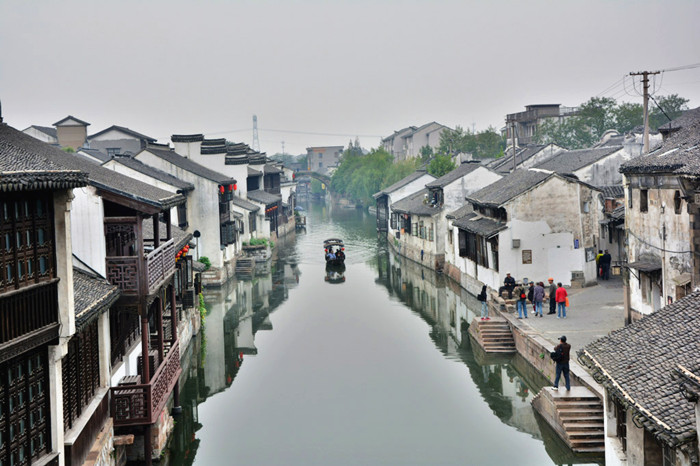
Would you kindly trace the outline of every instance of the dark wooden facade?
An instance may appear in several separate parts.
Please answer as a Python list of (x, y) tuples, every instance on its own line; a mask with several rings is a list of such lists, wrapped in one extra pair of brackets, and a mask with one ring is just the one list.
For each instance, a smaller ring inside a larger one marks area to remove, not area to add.
[(28, 465), (40, 460), (45, 461), (52, 450), (49, 398), (48, 345), (56, 342), (59, 332), (58, 285), (55, 268), (56, 254), (54, 236), (53, 191), (30, 191), (19, 193), (4, 193), (0, 202), (0, 285), (0, 465)]

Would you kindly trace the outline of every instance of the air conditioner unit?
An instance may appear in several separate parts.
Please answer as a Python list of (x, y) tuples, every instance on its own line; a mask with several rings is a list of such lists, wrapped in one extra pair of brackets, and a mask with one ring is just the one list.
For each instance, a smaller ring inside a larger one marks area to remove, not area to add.
[(512, 239), (512, 248), (516, 249), (519, 248), (520, 248), (520, 239)]

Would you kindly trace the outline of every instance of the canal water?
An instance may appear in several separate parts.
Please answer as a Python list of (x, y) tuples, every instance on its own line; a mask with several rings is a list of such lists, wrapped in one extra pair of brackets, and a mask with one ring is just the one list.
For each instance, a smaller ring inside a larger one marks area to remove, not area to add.
[[(374, 218), (365, 212), (314, 205), (309, 207), (306, 230), (280, 242), (267, 272), (248, 279), (235, 279), (222, 288), (204, 290), (208, 310), (203, 329), (185, 354), (181, 401), (183, 412), (178, 416), (170, 447), (163, 458), (163, 464), (230, 465), (515, 465), (596, 464), (574, 456), (533, 410), (529, 402), (546, 381), (519, 357), (492, 358), (471, 345), (464, 326), (476, 315), (477, 301), (449, 280), (425, 268), (395, 256), (377, 238)], [(328, 275), (325, 270), (322, 241), (333, 236), (345, 240), (347, 257), (344, 277)]]

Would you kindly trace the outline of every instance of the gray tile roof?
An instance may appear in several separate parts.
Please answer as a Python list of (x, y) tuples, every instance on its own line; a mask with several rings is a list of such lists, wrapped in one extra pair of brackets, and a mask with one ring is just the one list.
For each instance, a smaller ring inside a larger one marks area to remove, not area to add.
[(65, 169), (82, 171), (88, 174), (89, 184), (98, 188), (162, 209), (166, 209), (185, 202), (185, 198), (179, 194), (174, 194), (115, 172), (93, 162), (82, 156), (65, 152), (53, 146), (40, 141), (5, 125), (0, 125), (0, 140), (4, 143), (20, 149), (26, 153), (34, 153), (39, 157)]
[(658, 128), (661, 133), (666, 134), (672, 133), (697, 122), (698, 119), (700, 119), (700, 107), (692, 109), (686, 111), (679, 117), (669, 122), (662, 125)]
[(426, 187), (433, 188), (444, 187), (474, 171), (482, 165), (479, 161), (465, 161), (455, 168), (455, 169), (431, 182), (426, 184)]
[(265, 164), (265, 166), (264, 170), (265, 174), (278, 174), (282, 173), (282, 170), (276, 166), (268, 163), (269, 164)]
[(563, 152), (535, 166), (535, 168), (543, 169), (553, 171), (562, 174), (573, 173), (578, 170), (590, 165), (610, 155), (623, 149), (623, 146), (605, 146), (605, 147), (574, 150)]
[(254, 169), (249, 166), (247, 168), (247, 172), (248, 176), (261, 176), (262, 174), (262, 172), (258, 170)]
[[(189, 242), (193, 236), (189, 233), (175, 225), (171, 225), (171, 232), (175, 247), (177, 252)], [(144, 239), (154, 240), (153, 223), (149, 218), (143, 222), (143, 233)], [(163, 222), (159, 222), (159, 234), (162, 242), (165, 239), (167, 230), (167, 225)]]
[(107, 311), (118, 298), (120, 294), (119, 287), (112, 285), (104, 278), (96, 274), (92, 274), (74, 267), (73, 270), (74, 306), (76, 322), (76, 326), (80, 328), (101, 313)]
[(495, 221), (489, 218), (479, 216), (473, 213), (453, 221), (453, 225), (459, 228), (482, 236), (488, 238), (494, 235), (500, 231), (506, 228), (506, 224)]
[(131, 157), (115, 157), (113, 162), (121, 164), (150, 177), (171, 185), (183, 191), (190, 191), (194, 189), (194, 185), (188, 182), (182, 180), (156, 168), (147, 165)]
[(176, 142), (181, 142), (185, 143), (192, 142), (203, 142), (204, 138), (203, 134), (186, 134), (188, 135), (181, 134), (179, 135), (174, 133), (171, 137), (171, 141), (175, 143)]
[(651, 314), (588, 345), (578, 353), (580, 361), (592, 369), (595, 378), (639, 417), (645, 426), (667, 443), (674, 444), (696, 439), (696, 425), (694, 405), (684, 398), (672, 373), (678, 364), (693, 366), (697, 364), (700, 350), (700, 292), (696, 292)]
[(424, 201), (428, 193), (428, 189), (423, 189), (415, 193), (408, 196), (392, 204), (391, 209), (393, 211), (401, 213), (406, 213), (416, 215), (431, 216), (442, 211), (442, 207), (435, 207), (430, 204), (426, 204)]
[(56, 128), (52, 127), (48, 127), (35, 125), (30, 126), (30, 128), (33, 128), (45, 134), (54, 138), (57, 138), (57, 132)]
[(432, 175), (428, 174), (425, 169), (419, 169), (406, 177), (389, 186), (374, 194), (373, 196), (375, 199), (382, 195), (389, 194), (403, 187), (424, 175), (427, 175), (434, 179), (436, 178)]
[(99, 160), (101, 162), (105, 162), (111, 159), (112, 158), (108, 155), (96, 149), (82, 148), (78, 150), (78, 153), (83, 152), (88, 155), (95, 159)]
[(678, 130), (667, 137), (659, 148), (647, 155), (634, 158), (621, 166), (620, 172), (627, 174), (637, 173), (641, 174), (648, 173), (660, 173), (690, 175), (696, 176), (700, 175), (700, 106), (698, 108), (688, 111), (681, 117), (675, 120)]
[(94, 134), (88, 136), (88, 140), (95, 138), (109, 131), (114, 130), (118, 131), (133, 137), (137, 139), (143, 140), (149, 142), (155, 142), (156, 139), (130, 129), (126, 127), (115, 125), (113, 125), (105, 129)]
[[(513, 160), (512, 149), (502, 157), (496, 159), (488, 163), (487, 167), (495, 171), (500, 174), (506, 174), (511, 172), (513, 168)], [(516, 155), (516, 162), (518, 166), (540, 152), (544, 148), (548, 146), (546, 145), (531, 144), (517, 148)]]
[(473, 207), (470, 203), (466, 203), (461, 207), (452, 212), (447, 213), (446, 216), (447, 219), (459, 219), (468, 215), (473, 212)]
[(236, 181), (226, 176), (208, 168), (178, 154), (172, 150), (160, 149), (150, 147), (144, 150), (182, 169), (206, 179), (223, 185), (236, 183)]
[(268, 205), (276, 203), (282, 200), (281, 195), (268, 193), (262, 190), (256, 190), (254, 191), (248, 191), (247, 196), (249, 200), (262, 203)]
[(45, 189), (68, 189), (87, 185), (87, 174), (78, 168), (68, 167), (46, 155), (56, 152), (65, 153), (53, 146), (42, 142), (7, 125), (0, 123), (0, 192)]
[(535, 170), (528, 170), (518, 169), (512, 173), (489, 185), (473, 193), (466, 198), (475, 203), (499, 206), (507, 202), (539, 184), (548, 178), (555, 175)]
[(604, 199), (618, 199), (624, 197), (624, 187), (621, 185), (609, 185), (605, 186), (599, 186), (598, 188), (602, 190)]
[(53, 126), (58, 126), (64, 122), (71, 119), (82, 125), (88, 126), (91, 124), (89, 123), (74, 117), (72, 115), (68, 115), (68, 116), (62, 119), (57, 122), (53, 123)]
[(233, 196), (233, 201), (232, 199), (233, 204), (237, 206), (252, 212), (256, 212), (260, 210), (260, 207), (242, 198), (237, 196)]

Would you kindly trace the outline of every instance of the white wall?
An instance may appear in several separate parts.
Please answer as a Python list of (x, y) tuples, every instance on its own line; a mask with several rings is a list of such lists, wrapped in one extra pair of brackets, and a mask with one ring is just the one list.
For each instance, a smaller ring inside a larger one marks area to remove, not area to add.
[(72, 237), (73, 252), (77, 257), (106, 278), (106, 247), (104, 231), (104, 212), (102, 198), (98, 196), (94, 187), (87, 186), (80, 188), (76, 188), (73, 192), (75, 197), (71, 214), (71, 221), (73, 226)]
[(443, 188), (444, 204), (444, 211), (450, 212), (462, 207), (466, 204), (465, 197), (470, 194), (495, 182), (502, 178), (502, 176), (484, 167), (478, 167), (478, 168), (458, 179), (450, 183)]

